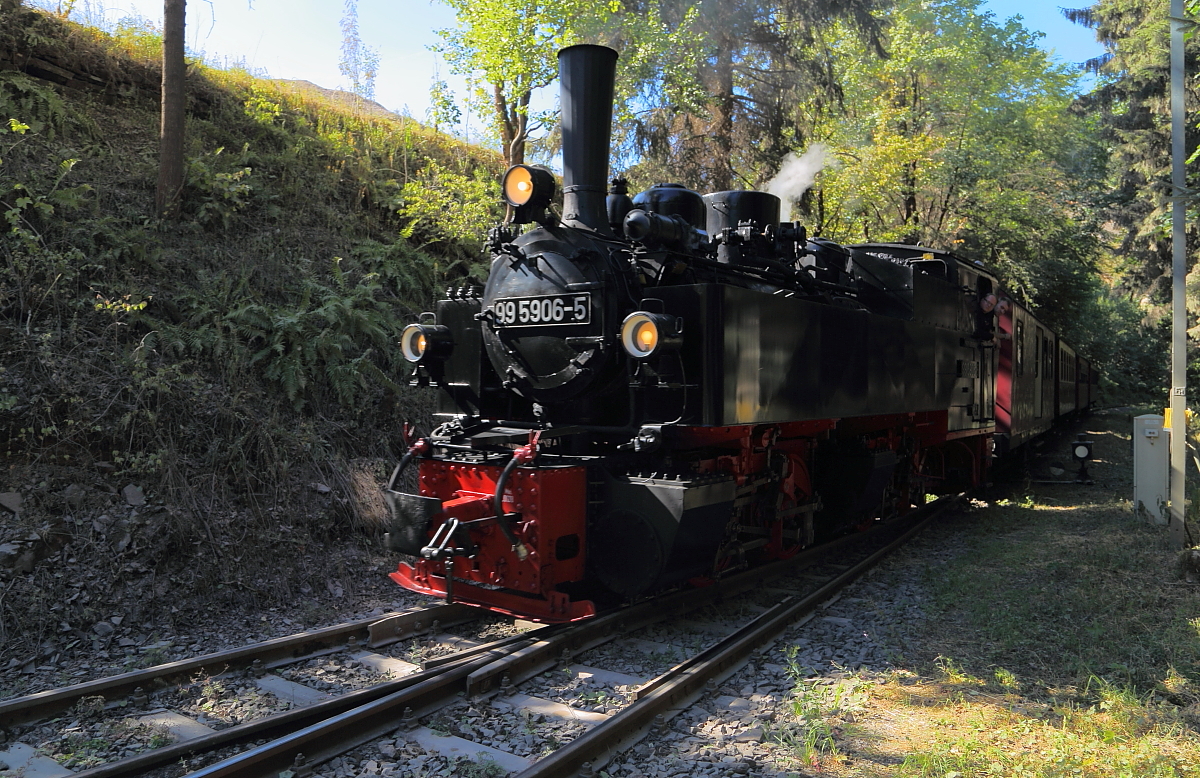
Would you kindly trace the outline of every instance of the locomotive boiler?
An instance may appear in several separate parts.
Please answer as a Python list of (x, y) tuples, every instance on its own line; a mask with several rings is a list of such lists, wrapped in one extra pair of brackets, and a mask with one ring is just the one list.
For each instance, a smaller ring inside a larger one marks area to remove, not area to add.
[[(995, 441), (1026, 440), (1025, 412), (1013, 405), (1026, 387), (1011, 376), (1029, 357), (1014, 345), (1013, 316), (1025, 337), (1027, 311), (1010, 303), (998, 306), (999, 280), (982, 266), (927, 247), (877, 244), (843, 246), (806, 234), (804, 227), (780, 220), (780, 199), (757, 190), (699, 194), (677, 183), (659, 183), (631, 197), (620, 177), (606, 188), (616, 51), (583, 44), (561, 50), (562, 201), (555, 209), (556, 179), (545, 167), (516, 165), (501, 180), (511, 219), (489, 233), (490, 272), (485, 286), (450, 289), (431, 312), (402, 332), (399, 347), (415, 368), (413, 382), (438, 390), (437, 429), (409, 444), (384, 493), (391, 512), (386, 546), (409, 556), (390, 577), (408, 589), (541, 621), (568, 621), (591, 616), (599, 606), (788, 556), (822, 538), (921, 506), (928, 495), (959, 491), (983, 481)], [(1038, 381), (1053, 364), (1037, 341)], [(401, 475), (416, 468), (415, 491), (401, 490)]]

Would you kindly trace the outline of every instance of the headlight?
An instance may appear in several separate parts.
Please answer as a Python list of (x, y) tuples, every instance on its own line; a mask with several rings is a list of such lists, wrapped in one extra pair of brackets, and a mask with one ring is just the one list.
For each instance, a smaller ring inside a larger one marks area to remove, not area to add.
[(665, 351), (677, 349), (682, 341), (682, 321), (676, 317), (664, 314), (639, 311), (626, 317), (621, 326), (620, 337), (623, 348), (632, 357), (638, 359), (646, 359), (657, 355)]
[(448, 357), (453, 348), (453, 339), (448, 328), (440, 325), (410, 324), (402, 332), (399, 344), (404, 358), (413, 363), (421, 363), (432, 359)]
[(504, 175), (502, 182), (502, 192), (505, 202), (515, 210), (513, 218), (516, 223), (524, 223), (537, 218), (549, 205), (555, 193), (554, 175), (547, 169), (539, 166), (522, 165), (512, 166)]

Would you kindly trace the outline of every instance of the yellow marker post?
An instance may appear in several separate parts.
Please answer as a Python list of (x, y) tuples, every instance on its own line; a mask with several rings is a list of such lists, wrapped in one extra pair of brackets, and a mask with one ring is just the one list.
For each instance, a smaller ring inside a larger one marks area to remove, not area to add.
[[(1172, 428), (1172, 416), (1170, 407), (1167, 407), (1164, 412), (1163, 417), (1164, 420), (1162, 429), (1169, 430)], [(1185, 428), (1196, 416), (1196, 412), (1191, 409), (1184, 409)]]

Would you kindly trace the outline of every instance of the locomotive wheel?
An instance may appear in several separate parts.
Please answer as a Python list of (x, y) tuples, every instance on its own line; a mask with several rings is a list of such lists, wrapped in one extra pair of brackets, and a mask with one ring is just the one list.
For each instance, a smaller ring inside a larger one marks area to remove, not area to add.
[(777, 560), (790, 558), (808, 545), (811, 541), (798, 523), (795, 511), (799, 504), (798, 499), (807, 497), (811, 492), (811, 483), (807, 464), (803, 458), (793, 454), (788, 457), (788, 478), (780, 488), (768, 527), (770, 541), (764, 550), (768, 560)]
[[(799, 529), (794, 522), (790, 522), (784, 519), (777, 519), (770, 524), (770, 542), (765, 549), (769, 560), (781, 560), (790, 558), (804, 548), (805, 544), (800, 537)], [(786, 538), (784, 533), (794, 533), (796, 538)]]

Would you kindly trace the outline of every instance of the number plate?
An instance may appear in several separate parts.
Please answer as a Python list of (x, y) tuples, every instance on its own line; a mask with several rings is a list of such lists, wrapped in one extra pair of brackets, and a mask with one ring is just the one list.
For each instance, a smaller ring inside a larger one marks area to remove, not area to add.
[(590, 324), (591, 300), (591, 293), (570, 294), (497, 299), (490, 308), (492, 323), (498, 327), (512, 327), (578, 324)]

